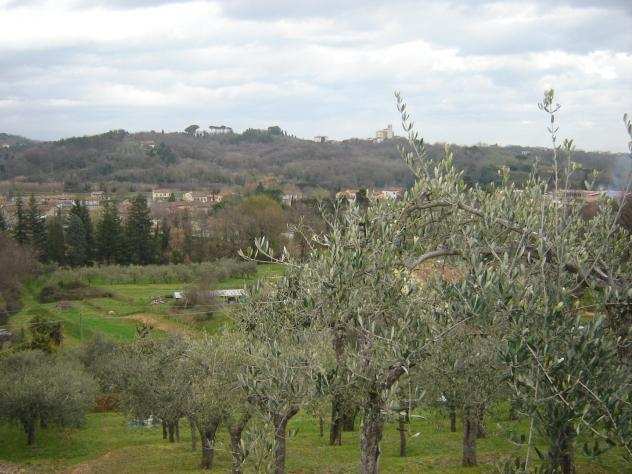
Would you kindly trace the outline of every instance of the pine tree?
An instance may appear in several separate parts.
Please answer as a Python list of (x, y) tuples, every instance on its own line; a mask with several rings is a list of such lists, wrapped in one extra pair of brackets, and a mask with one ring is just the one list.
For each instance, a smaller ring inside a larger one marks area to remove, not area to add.
[(76, 200), (73, 205), (70, 211), (70, 215), (75, 215), (80, 218), (84, 226), (86, 245), (86, 264), (91, 264), (94, 259), (94, 251), (95, 245), (93, 227), (88, 209), (84, 202)]
[(63, 217), (59, 211), (55, 216), (47, 221), (47, 252), (49, 260), (57, 263), (60, 265), (66, 265), (66, 248), (64, 232)]
[(23, 202), (21, 197), (17, 197), (16, 204), (15, 217), (16, 223), (13, 232), (14, 239), (21, 244), (29, 244), (28, 226), (26, 214), (24, 208)]
[(145, 197), (139, 194), (132, 202), (125, 229), (127, 243), (128, 257), (130, 263), (143, 265), (151, 263), (155, 261), (156, 251), (155, 241), (152, 235), (152, 224), (149, 211)]
[(29, 239), (33, 247), (36, 251), (41, 261), (47, 261), (47, 237), (46, 220), (42, 217), (34, 195), (31, 195), (29, 199), (28, 208), (26, 212), (26, 216), (27, 222)]
[(88, 248), (85, 225), (81, 219), (77, 214), (71, 213), (68, 218), (68, 223), (66, 235), (67, 251), (67, 257), (68, 263), (72, 266), (82, 266), (87, 264), (88, 260)]
[(124, 247), (124, 236), (121, 221), (116, 204), (111, 201), (109, 201), (104, 204), (101, 218), (96, 226), (95, 243), (95, 256), (98, 261), (104, 263), (122, 263), (124, 259), (123, 251)]

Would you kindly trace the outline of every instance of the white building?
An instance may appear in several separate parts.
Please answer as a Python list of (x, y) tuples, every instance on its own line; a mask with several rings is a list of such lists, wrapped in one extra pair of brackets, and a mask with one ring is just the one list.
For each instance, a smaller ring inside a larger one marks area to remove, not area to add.
[(389, 124), (386, 129), (378, 130), (376, 133), (376, 141), (380, 142), (385, 140), (394, 138), (394, 134), (392, 125), (390, 124)]
[(190, 191), (183, 194), (183, 200), (189, 202), (195, 202), (207, 204), (208, 203), (217, 203), (221, 202), (222, 198), (221, 194), (214, 192), (204, 192)]
[(169, 200), (169, 199), (173, 193), (174, 194), (173, 190), (167, 189), (154, 189), (156, 190), (152, 190), (152, 200), (157, 201), (164, 201)]
[(402, 197), (404, 193), (403, 188), (397, 187), (392, 188), (386, 188), (379, 190), (375, 191), (375, 197), (378, 199), (389, 199), (396, 200)]
[(209, 133), (212, 135), (221, 135), (232, 134), (233, 132), (233, 128), (222, 125), (220, 126), (215, 126), (211, 125), (210, 127), (209, 125)]
[(328, 141), (328, 137), (326, 136), (315, 136), (313, 140), (314, 142), (321, 143), (325, 143)]
[(287, 193), (282, 196), (282, 200), (283, 204), (290, 206), (291, 205), (295, 202), (300, 200), (304, 197), (303, 196), (302, 194), (294, 193)]

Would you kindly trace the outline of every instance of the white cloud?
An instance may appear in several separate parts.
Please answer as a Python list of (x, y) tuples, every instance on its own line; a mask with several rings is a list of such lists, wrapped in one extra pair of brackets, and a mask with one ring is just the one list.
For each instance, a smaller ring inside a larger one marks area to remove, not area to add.
[(278, 0), (264, 3), (246, 0), (226, 2), (137, 0), (130, 2), (64, 0), (17, 2), (0, 2), (0, 129), (41, 138), (97, 131), (101, 128), (179, 129), (194, 119), (228, 122), (240, 129), (275, 122), (304, 137), (322, 133), (335, 137), (371, 135), (373, 130), (396, 120), (391, 93), (397, 88), (405, 94), (430, 140), (542, 144), (546, 138), (535, 105), (545, 87), (556, 87), (564, 104), (564, 131), (578, 135), (578, 144), (587, 148), (625, 149), (625, 136), (617, 129), (621, 114), (632, 106), (632, 39), (627, 12), (618, 2), (565, 2), (552, 9), (540, 2), (479, 2), (397, 1), (390, 3), (349, 1), (293, 2)]

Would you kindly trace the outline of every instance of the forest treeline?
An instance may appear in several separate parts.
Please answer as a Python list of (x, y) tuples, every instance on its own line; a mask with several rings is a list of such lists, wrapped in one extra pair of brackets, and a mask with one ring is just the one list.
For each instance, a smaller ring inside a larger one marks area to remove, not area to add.
[[(282, 183), (291, 183), (305, 189), (321, 187), (330, 190), (353, 187), (411, 186), (414, 177), (399, 157), (396, 146), (404, 143), (403, 139), (397, 138), (379, 143), (367, 140), (351, 139), (338, 142), (317, 143), (265, 130), (251, 130), (231, 135), (198, 137), (192, 134), (147, 132), (131, 134), (121, 129), (94, 136), (77, 137), (51, 142), (37, 142), (15, 137), (5, 140), (10, 147), (0, 149), (0, 180), (19, 180), (31, 182), (63, 182), (66, 191), (82, 191), (102, 185), (110, 189), (127, 189), (135, 184), (203, 186), (238, 186), (263, 177), (272, 177)], [(523, 183), (536, 160), (541, 160), (541, 173), (551, 175), (553, 155), (549, 149), (513, 146), (452, 146), (456, 168), (464, 170), (466, 182), (487, 184), (499, 181), (498, 167), (508, 166), (513, 180)], [(589, 173), (595, 170), (599, 173), (597, 186), (605, 188), (619, 185), (619, 164), (623, 156), (609, 153), (575, 151), (575, 160), (583, 165), (584, 172), (573, 177), (573, 186), (582, 188)], [(443, 154), (444, 144), (426, 145), (429, 159), (438, 160)]]

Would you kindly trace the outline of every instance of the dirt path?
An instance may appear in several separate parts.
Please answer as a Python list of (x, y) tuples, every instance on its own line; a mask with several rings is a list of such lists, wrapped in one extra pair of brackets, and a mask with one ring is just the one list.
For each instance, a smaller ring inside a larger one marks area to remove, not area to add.
[(102, 472), (108, 472), (103, 470), (103, 465), (107, 465), (109, 460), (114, 456), (114, 452), (110, 451), (103, 455), (89, 461), (82, 463), (67, 471), (70, 474), (86, 474)]
[(153, 327), (154, 328), (169, 333), (193, 335), (194, 331), (175, 322), (163, 319), (154, 315), (143, 313), (120, 317), (123, 319), (134, 320)]
[(15, 465), (3, 462), (0, 462), (0, 474), (13, 474), (24, 473), (28, 472), (25, 469)]

